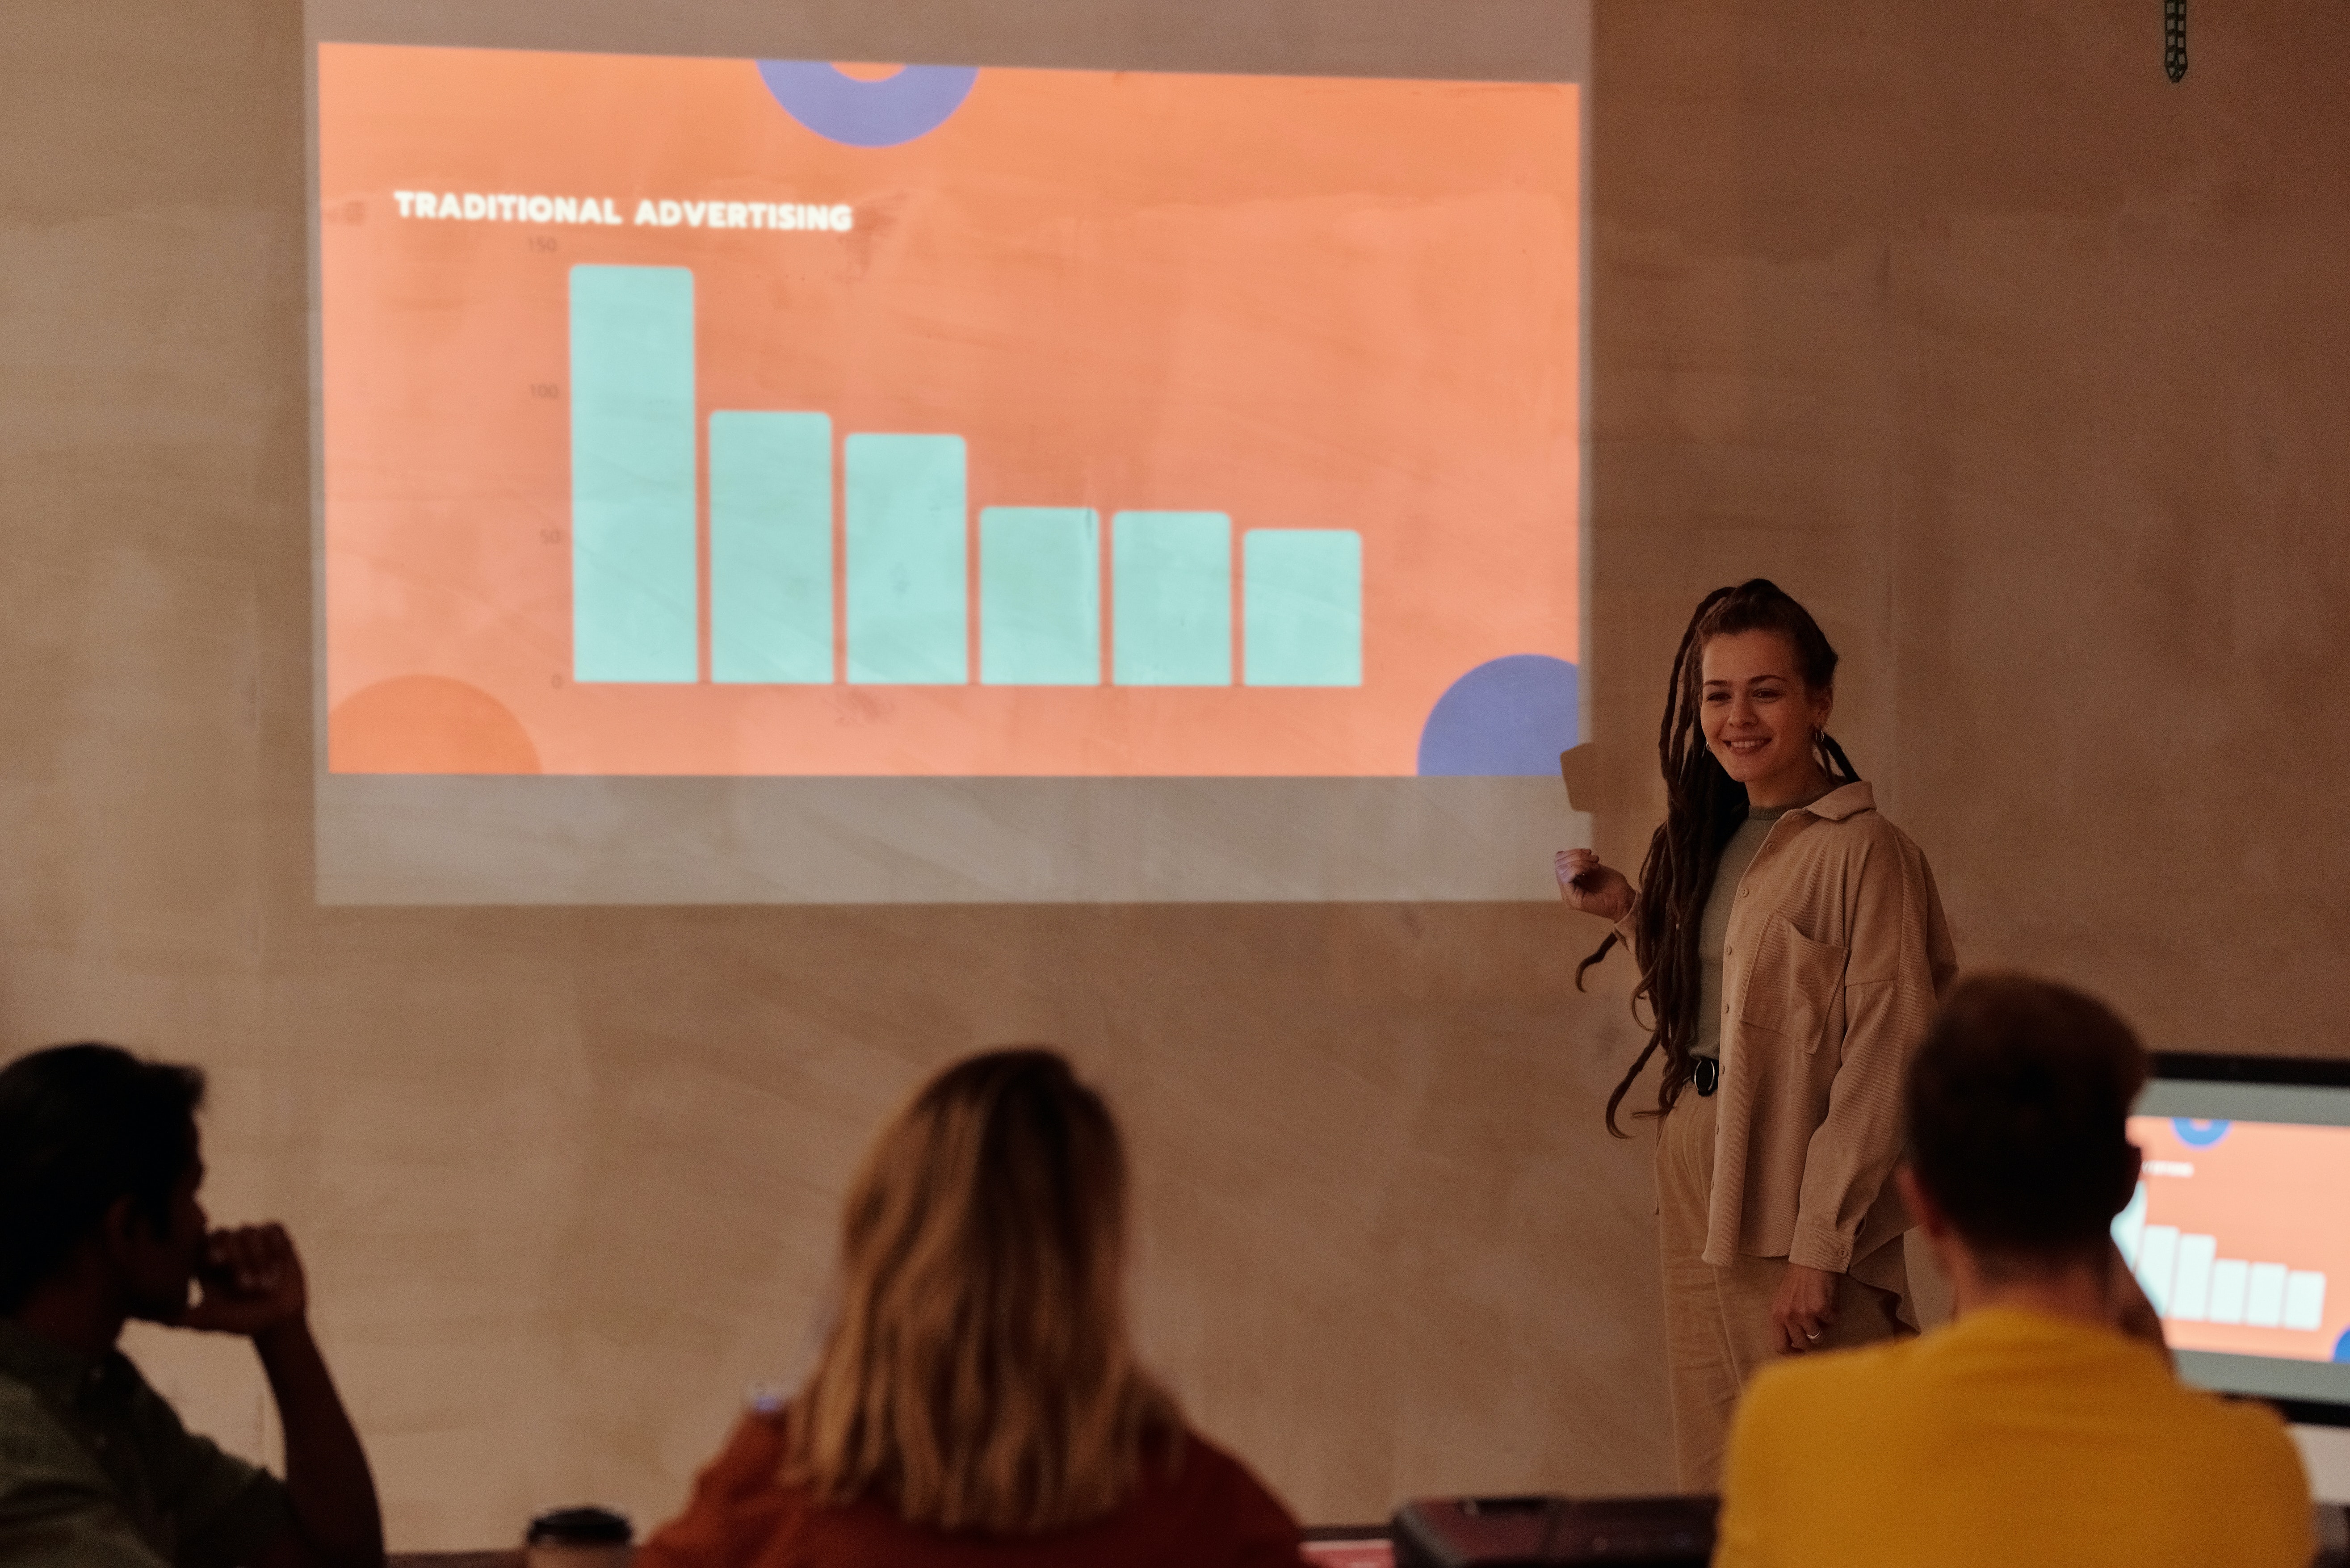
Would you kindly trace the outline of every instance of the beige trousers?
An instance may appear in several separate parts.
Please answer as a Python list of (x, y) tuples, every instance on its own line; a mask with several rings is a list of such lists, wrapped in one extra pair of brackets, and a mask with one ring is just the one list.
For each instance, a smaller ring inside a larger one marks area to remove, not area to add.
[[(1786, 1259), (1742, 1256), (1726, 1267), (1703, 1262), (1714, 1158), (1718, 1100), (1698, 1095), (1691, 1085), (1662, 1122), (1656, 1158), (1668, 1360), (1679, 1483), (1683, 1491), (1711, 1493), (1719, 1490), (1731, 1418), (1745, 1381), (1779, 1355), (1771, 1310), (1786, 1268)], [(1877, 1283), (1865, 1282), (1850, 1273), (1839, 1276), (1835, 1301), (1835, 1323), (1823, 1333), (1817, 1350), (1848, 1347), (1913, 1332), (1902, 1309), (1907, 1289), (1901, 1241), (1898, 1237), (1854, 1266)]]

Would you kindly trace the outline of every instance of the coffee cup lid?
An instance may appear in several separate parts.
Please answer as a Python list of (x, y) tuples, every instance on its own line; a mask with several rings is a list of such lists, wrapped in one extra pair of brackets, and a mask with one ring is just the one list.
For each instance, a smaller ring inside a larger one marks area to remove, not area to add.
[(626, 1516), (600, 1507), (586, 1505), (550, 1510), (532, 1519), (525, 1538), (526, 1544), (626, 1544), (633, 1539), (632, 1524)]

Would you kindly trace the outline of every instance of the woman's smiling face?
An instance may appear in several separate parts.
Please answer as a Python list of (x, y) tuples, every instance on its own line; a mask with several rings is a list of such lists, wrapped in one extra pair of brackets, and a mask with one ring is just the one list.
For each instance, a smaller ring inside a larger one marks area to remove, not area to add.
[(1814, 730), (1825, 728), (1833, 702), (1833, 690), (1812, 691), (1798, 672), (1795, 650), (1787, 636), (1761, 629), (1718, 635), (1706, 641), (1700, 659), (1702, 730), (1710, 750), (1731, 778), (1748, 787), (1750, 800), (1759, 807), (1794, 804), (1825, 780), (1811, 744)]

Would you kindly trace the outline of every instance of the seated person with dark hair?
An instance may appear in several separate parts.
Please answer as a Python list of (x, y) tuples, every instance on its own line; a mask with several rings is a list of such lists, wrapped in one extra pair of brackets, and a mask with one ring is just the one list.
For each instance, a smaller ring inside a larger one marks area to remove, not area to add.
[(2272, 1409), (2226, 1402), (2178, 1383), (2155, 1318), (2111, 1242), (2109, 1224), (2135, 1190), (2140, 1155), (2127, 1140), (2126, 1116), (2148, 1073), (2137, 1039), (2112, 1011), (2077, 992), (2021, 976), (1970, 980), (1955, 991), (1915, 1054), (1906, 1084), (1908, 1162), (1897, 1177), (1952, 1284), (1957, 1322), (1918, 1339), (1793, 1361), (1760, 1374), (1743, 1398), (1728, 1461), (1718, 1568), (1918, 1568), (2126, 1563), (2137, 1568), (2304, 1568), (2313, 1554), (2309, 1491), (2295, 1449)]
[[(373, 1568), (384, 1562), (382, 1532), (369, 1467), (307, 1326), (305, 1277), (287, 1235), (275, 1225), (212, 1231), (196, 1195), (204, 1174), (195, 1118), (204, 1080), (196, 1069), (142, 1061), (111, 1046), (80, 1044), (33, 1053), (0, 1070), (0, 1568), (162, 1568), (162, 1564)], [(255, 1346), (282, 1419), (288, 1478), (284, 1483), (189, 1432), (116, 1345), (130, 1318), (249, 1337)]]

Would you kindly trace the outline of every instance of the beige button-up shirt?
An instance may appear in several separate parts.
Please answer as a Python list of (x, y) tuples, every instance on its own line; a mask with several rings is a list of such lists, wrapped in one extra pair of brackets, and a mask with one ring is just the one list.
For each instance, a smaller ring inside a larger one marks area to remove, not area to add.
[(1740, 1254), (1775, 1258), (1845, 1273), (1914, 1224), (1889, 1177), (1902, 1152), (1901, 1084), (1909, 1056), (1957, 972), (1955, 950), (1929, 867), (1917, 845), (1876, 810), (1870, 784), (1857, 781), (1781, 816), (1741, 880), (1725, 936), (1717, 1143), (1704, 1261), (1726, 1267)]

